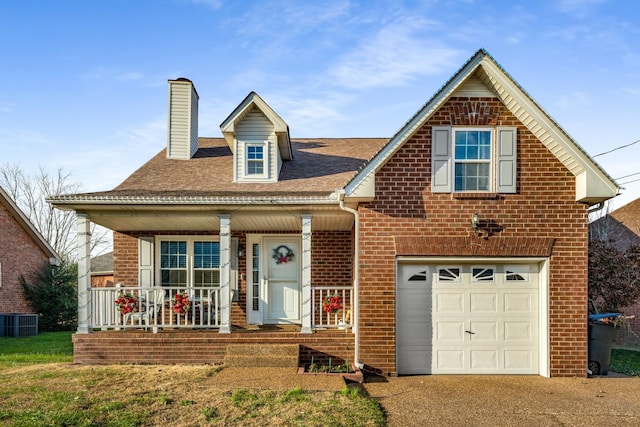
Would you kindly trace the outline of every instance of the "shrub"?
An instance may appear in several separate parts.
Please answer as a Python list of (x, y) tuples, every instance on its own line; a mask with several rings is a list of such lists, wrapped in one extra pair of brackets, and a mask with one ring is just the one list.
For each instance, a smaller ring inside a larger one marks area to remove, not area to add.
[(631, 246), (623, 253), (611, 245), (599, 240), (591, 240), (589, 244), (589, 297), (596, 305), (599, 312), (615, 312), (636, 302), (640, 296), (640, 246)]
[(47, 266), (33, 274), (31, 278), (20, 277), (21, 284), (24, 289), (26, 297), (34, 311), (40, 314), (39, 323), (39, 331), (58, 331), (73, 330), (77, 328), (77, 313), (78, 309), (77, 294), (77, 264), (64, 263), (59, 266)]

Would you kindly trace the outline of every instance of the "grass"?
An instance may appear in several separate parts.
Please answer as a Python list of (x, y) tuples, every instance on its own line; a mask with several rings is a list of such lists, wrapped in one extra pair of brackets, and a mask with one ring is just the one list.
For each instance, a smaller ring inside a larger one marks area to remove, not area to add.
[(11, 366), (37, 364), (52, 363), (68, 363), (73, 361), (73, 346), (71, 340), (71, 336), (72, 332), (45, 332), (35, 336), (19, 338), (4, 337), (0, 337), (0, 366)]
[(37, 336), (25, 338), (0, 338), (0, 426), (32, 426), (51, 425), (74, 426), (135, 426), (158, 425), (202, 426), (225, 425), (322, 426), (383, 426), (386, 422), (383, 411), (378, 403), (364, 394), (359, 387), (349, 386), (339, 391), (311, 391), (296, 387), (285, 390), (271, 390), (236, 388), (231, 384), (221, 384), (216, 377), (221, 368), (213, 366), (142, 365), (119, 365), (99, 366), (73, 365), (70, 333), (43, 333)]
[(612, 371), (632, 376), (640, 376), (640, 351), (627, 350), (621, 349), (613, 349), (612, 352), (610, 365), (609, 369)]

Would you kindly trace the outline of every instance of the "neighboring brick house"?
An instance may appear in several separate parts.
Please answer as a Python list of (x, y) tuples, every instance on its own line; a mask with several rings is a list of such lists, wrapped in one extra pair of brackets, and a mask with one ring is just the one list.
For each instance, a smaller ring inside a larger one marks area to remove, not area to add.
[[(79, 330), (74, 337), (75, 360), (80, 363), (139, 362), (221, 362), (230, 343), (299, 343), (301, 361), (328, 356), (351, 360), (383, 375), (424, 374), (530, 374), (546, 376), (587, 376), (587, 257), (589, 208), (617, 195), (617, 185), (485, 51), (480, 49), (392, 138), (290, 138), (288, 124), (252, 91), (221, 124), (222, 138), (198, 138), (197, 130), (198, 93), (187, 79), (169, 80), (168, 146), (112, 191), (61, 196), (49, 200), (57, 207), (78, 212), (80, 252), (89, 253), (88, 227), (93, 221), (114, 231), (114, 279), (128, 286), (136, 299), (134, 314), (120, 316), (113, 306), (114, 290), (90, 289), (86, 276), (89, 266), (80, 264)], [(176, 292), (189, 298), (186, 315)], [(140, 326), (163, 332), (141, 334)], [(182, 333), (173, 329), (197, 329), (198, 333)], [(153, 298), (152, 310), (139, 308)], [(158, 302), (155, 289), (166, 289)], [(114, 333), (94, 331), (124, 328)]]
[(113, 252), (109, 252), (95, 257), (91, 259), (91, 287), (114, 287), (113, 264)]
[[(640, 245), (640, 198), (633, 201), (594, 221), (590, 225), (590, 232), (593, 238), (601, 240), (615, 247), (620, 251), (624, 251), (631, 246), (635, 246)], [(629, 318), (625, 321), (624, 327), (620, 329), (616, 339), (616, 344), (624, 347), (635, 348), (640, 348), (640, 302), (630, 306), (619, 309)]]
[(26, 299), (20, 280), (20, 276), (29, 279), (33, 273), (41, 269), (49, 263), (55, 264), (59, 262), (59, 256), (38, 231), (26, 216), (19, 208), (4, 189), (0, 186), (0, 313), (34, 313)]

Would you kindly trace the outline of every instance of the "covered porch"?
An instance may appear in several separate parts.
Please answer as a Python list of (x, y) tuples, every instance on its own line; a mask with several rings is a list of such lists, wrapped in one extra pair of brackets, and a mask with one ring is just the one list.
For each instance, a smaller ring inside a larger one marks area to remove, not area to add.
[[(329, 331), (355, 333), (357, 305), (353, 276), (354, 239), (353, 235), (354, 213), (341, 209), (334, 200), (333, 205), (309, 206), (269, 207), (248, 211), (247, 206), (235, 207), (233, 213), (215, 213), (207, 206), (189, 206), (168, 210), (159, 206), (111, 207), (76, 206), (78, 223), (78, 295), (79, 309), (77, 343), (94, 341), (79, 335), (124, 334), (141, 338), (149, 333), (161, 336), (179, 331), (221, 336), (236, 333), (262, 334), (258, 340), (270, 340), (264, 333), (293, 333), (296, 337)], [(115, 287), (90, 287), (90, 225), (91, 221), (114, 230), (114, 265)], [(184, 253), (170, 251), (179, 246), (184, 249)]]

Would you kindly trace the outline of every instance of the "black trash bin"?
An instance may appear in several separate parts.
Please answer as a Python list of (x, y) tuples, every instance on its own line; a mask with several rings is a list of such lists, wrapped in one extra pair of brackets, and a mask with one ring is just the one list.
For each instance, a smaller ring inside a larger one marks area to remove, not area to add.
[(603, 314), (596, 314), (588, 315), (588, 368), (593, 375), (607, 375), (610, 363), (612, 346), (617, 335), (618, 329), (610, 320), (619, 317), (623, 313), (605, 313)]

